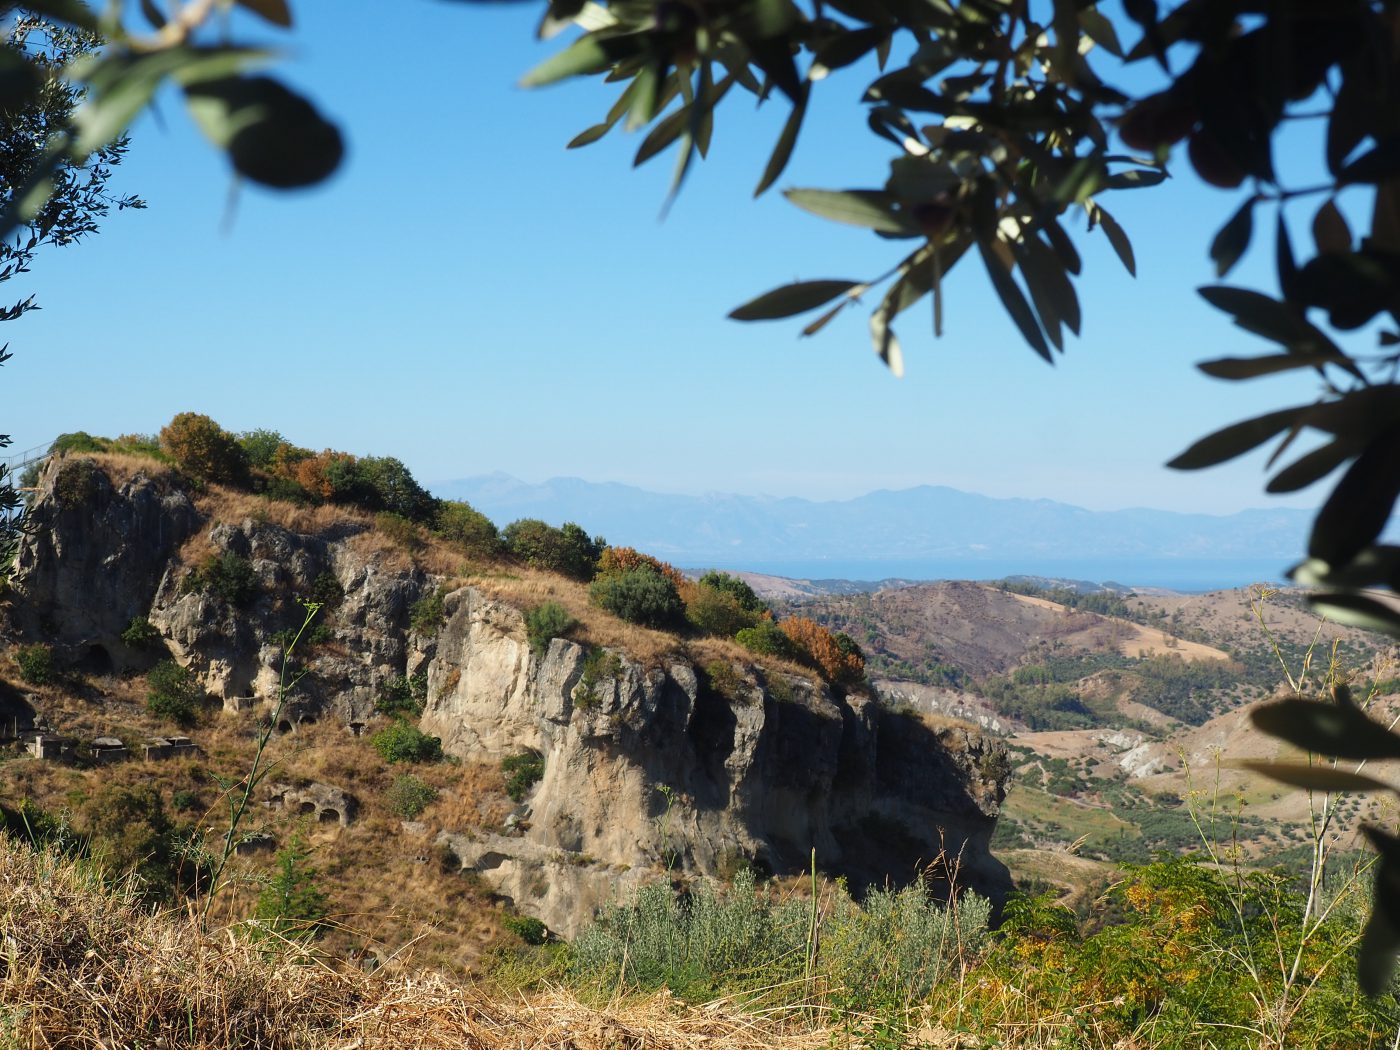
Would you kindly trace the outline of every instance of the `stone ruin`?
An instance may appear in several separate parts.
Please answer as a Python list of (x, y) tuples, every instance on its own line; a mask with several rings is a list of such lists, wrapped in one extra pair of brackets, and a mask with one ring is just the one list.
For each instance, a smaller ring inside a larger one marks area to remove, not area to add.
[(155, 737), (143, 747), (143, 757), (147, 760), (161, 760), (198, 754), (198, 748), (191, 739), (185, 736)]
[(302, 815), (314, 817), (319, 823), (337, 823), (342, 826), (347, 826), (354, 820), (358, 809), (358, 800), (340, 788), (322, 783), (313, 783), (303, 786), (278, 783), (269, 785), (265, 805), (278, 806)]

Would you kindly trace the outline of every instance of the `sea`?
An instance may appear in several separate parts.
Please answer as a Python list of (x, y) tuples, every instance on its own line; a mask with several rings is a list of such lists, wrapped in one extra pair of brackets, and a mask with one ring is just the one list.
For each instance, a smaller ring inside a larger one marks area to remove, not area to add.
[(899, 560), (856, 560), (822, 559), (795, 561), (763, 561), (711, 566), (729, 571), (748, 571), (796, 579), (819, 580), (880, 581), (891, 579), (927, 581), (946, 580), (993, 580), (1022, 575), (1141, 588), (1155, 588), (1187, 593), (1199, 593), (1258, 584), (1288, 585), (1289, 563), (1275, 559), (1049, 559), (1021, 558), (1017, 559)]

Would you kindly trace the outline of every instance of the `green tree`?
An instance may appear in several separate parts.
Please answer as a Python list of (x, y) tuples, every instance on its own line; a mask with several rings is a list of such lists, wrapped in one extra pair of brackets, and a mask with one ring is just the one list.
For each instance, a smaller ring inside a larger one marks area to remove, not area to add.
[(598, 606), (629, 622), (656, 628), (674, 627), (682, 621), (685, 609), (673, 582), (648, 565), (641, 565), (623, 572), (601, 576), (589, 586), (590, 599)]
[(538, 519), (523, 519), (510, 523), (501, 535), (508, 553), (532, 567), (563, 574), (586, 582), (592, 577), (606, 545), (602, 537), (589, 538), (586, 532), (575, 523), (567, 522), (557, 529)]
[(259, 896), (254, 915), (263, 928), (282, 938), (305, 941), (318, 937), (325, 927), (328, 914), (328, 900), (317, 882), (317, 871), (307, 863), (309, 854), (299, 832), (276, 856), (274, 872)]

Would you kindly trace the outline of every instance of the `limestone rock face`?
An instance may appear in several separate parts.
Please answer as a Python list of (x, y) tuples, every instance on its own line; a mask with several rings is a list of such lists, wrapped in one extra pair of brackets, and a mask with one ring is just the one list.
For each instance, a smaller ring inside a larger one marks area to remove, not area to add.
[[(325, 600), (320, 632), (298, 654), (313, 669), (283, 714), (285, 732), (310, 719), (332, 719), (359, 727), (378, 719), (373, 705), (386, 684), (399, 676), (425, 675), (428, 695), (420, 725), (456, 757), (493, 762), (529, 750), (543, 758), (543, 774), (502, 829), (440, 828), (437, 845), (565, 938), (577, 935), (601, 905), (656, 876), (723, 875), (744, 861), (777, 874), (800, 873), (811, 863), (848, 878), (853, 889), (926, 877), (935, 887), (955, 883), (1000, 899), (1010, 882), (987, 848), (1007, 783), (1005, 745), (960, 722), (937, 730), (923, 719), (891, 711), (864, 691), (839, 692), (806, 676), (779, 674), (739, 660), (715, 679), (679, 654), (643, 663), (626, 654), (554, 639), (540, 655), (530, 651), (522, 611), (467, 586), (443, 597), (444, 620), (417, 633), (410, 626), (414, 605), (441, 584), (351, 521), (303, 534), (261, 517), (207, 522), (171, 475), (135, 473), (117, 484), (96, 461), (62, 460), (46, 472), (35, 509), (38, 528), (24, 543), (14, 586), (19, 632), (58, 642), (70, 660), (98, 655), (117, 667), (152, 659), (122, 645), (120, 634), (135, 616), (154, 624), (172, 655), (232, 712), (275, 699), (284, 641), (303, 621), (298, 597)], [(231, 559), (252, 583), (236, 598), (198, 578), (179, 552), (193, 538), (191, 560)], [(287, 790), (279, 800), (335, 822), (353, 818), (351, 801)]]
[(138, 472), (117, 485), (89, 459), (66, 457), (51, 464), (42, 476), (32, 511), (32, 527), (20, 544), (14, 577), (15, 613), (24, 632), (52, 643), (66, 659), (100, 670), (129, 668), (140, 660), (119, 638), (133, 618), (146, 615), (173, 553), (199, 526), (199, 517), (189, 496), (159, 473)]
[(722, 696), (686, 661), (643, 667), (622, 653), (589, 651), (556, 638), (540, 659), (529, 652), (519, 612), (466, 589), (447, 598), (448, 616), (428, 671), (429, 701), (421, 724), (451, 753), (467, 759), (497, 759), (529, 749), (542, 755), (545, 772), (526, 800), (517, 825), (521, 834), (472, 839), (448, 833), (439, 842), (505, 896), (567, 938), (577, 934), (599, 902), (614, 898), (641, 873), (722, 874), (744, 859), (779, 875), (804, 870), (814, 850), (820, 867), (846, 876), (855, 889), (926, 875), (934, 884), (969, 886), (999, 898), (1008, 887), (1006, 871), (986, 850), (1005, 789), (1005, 745), (972, 727), (954, 726), (935, 732), (921, 720), (888, 712), (865, 694), (841, 696), (798, 675), (767, 682), (756, 668), (734, 667), (740, 683)]

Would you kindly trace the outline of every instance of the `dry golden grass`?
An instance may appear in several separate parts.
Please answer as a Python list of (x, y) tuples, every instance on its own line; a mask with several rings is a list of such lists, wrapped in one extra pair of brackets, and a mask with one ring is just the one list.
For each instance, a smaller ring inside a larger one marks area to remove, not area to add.
[(181, 477), (178, 471), (172, 466), (151, 457), (130, 453), (97, 452), (93, 453), (71, 453), (74, 458), (90, 459), (101, 466), (114, 485), (120, 485), (139, 474), (155, 479), (179, 482)]
[(136, 907), (129, 894), (109, 893), (81, 869), (52, 855), (0, 838), (0, 945), (0, 1034), (6, 1046), (80, 1050), (154, 1046), (170, 1050), (397, 1048), (635, 1050), (802, 1050), (830, 1045), (830, 1033), (814, 1027), (739, 1014), (723, 1007), (680, 1009), (666, 995), (590, 1006), (557, 989), (522, 997), (493, 994), (483, 986), (385, 968), (374, 976), (354, 969), (337, 971), (293, 951), (268, 951), (227, 928), (206, 936), (182, 913), (151, 914)]

